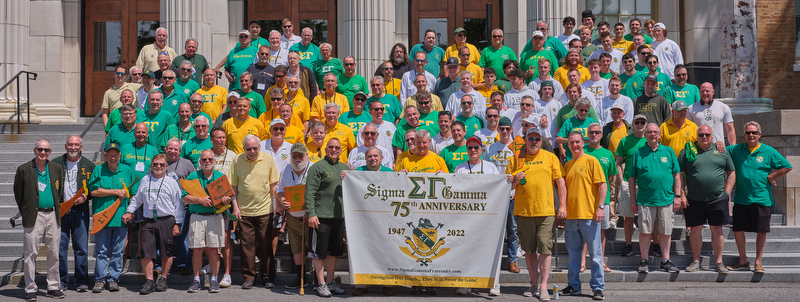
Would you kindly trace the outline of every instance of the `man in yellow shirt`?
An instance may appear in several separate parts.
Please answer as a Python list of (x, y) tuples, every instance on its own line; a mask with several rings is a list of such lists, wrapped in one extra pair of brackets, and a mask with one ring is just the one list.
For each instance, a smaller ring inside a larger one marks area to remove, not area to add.
[(458, 52), (458, 56), (460, 60), (459, 72), (464, 71), (469, 71), (472, 75), (473, 80), (473, 84), (483, 83), (483, 69), (475, 63), (473, 63), (469, 60), (471, 55), (470, 48), (465, 45), (460, 47)]
[(599, 161), (596, 157), (584, 153), (584, 134), (573, 130), (568, 136), (568, 144), (573, 157), (565, 166), (565, 175), (567, 190), (567, 198), (566, 203), (559, 204), (558, 219), (566, 219), (565, 226), (565, 241), (569, 256), (568, 285), (560, 292), (564, 295), (577, 295), (581, 293), (580, 267), (583, 246), (585, 241), (591, 260), (591, 272), (590, 285), (592, 289), (594, 300), (602, 300), (604, 296), (604, 276), (601, 246), (600, 224), (604, 219), (605, 202), (607, 190), (605, 175)]
[[(567, 193), (561, 164), (557, 156), (551, 152), (541, 149), (542, 141), (541, 131), (548, 131), (533, 125), (525, 133), (525, 146), (516, 157), (510, 160), (505, 172), (515, 189), (515, 199), (513, 213), (516, 219), (520, 248), (528, 254), (526, 261), (532, 286), (522, 294), (529, 298), (538, 293), (542, 301), (549, 300), (548, 287), (553, 241), (553, 228), (555, 224), (554, 182), (558, 190), (559, 204), (565, 204)], [(541, 273), (541, 284), (538, 282)]]
[[(268, 276), (273, 256), (272, 242), (269, 240), (272, 229), (273, 208), (272, 199), (276, 192), (279, 175), (274, 159), (269, 154), (260, 151), (260, 137), (248, 133), (241, 142), (244, 147), (245, 153), (237, 156), (232, 163), (230, 173), (230, 182), (235, 194), (232, 202), (233, 214), (238, 218), (240, 230), (239, 238), (241, 242), (241, 270), (244, 281), (241, 289), (248, 289), (252, 288), (256, 274), (256, 256), (261, 260), (259, 269), (265, 288), (273, 288), (274, 284)], [(282, 214), (284, 208), (278, 207), (278, 215)]]
[(307, 128), (310, 117), (310, 102), (300, 87), (301, 81), (299, 77), (291, 75), (287, 77), (287, 91), (285, 95), (286, 102), (292, 106), (292, 109), (300, 118), (303, 123), (303, 128)]
[(571, 69), (575, 69), (579, 71), (580, 75), (579, 84), (591, 78), (589, 72), (587, 68), (583, 66), (584, 63), (582, 58), (580, 56), (580, 50), (573, 48), (568, 51), (567, 57), (564, 60), (564, 64), (557, 68), (552, 77), (562, 85), (562, 87), (566, 87), (571, 83), (568, 79), (567, 74)]
[(391, 61), (385, 61), (380, 67), (380, 68), (384, 83), (384, 93), (394, 95), (400, 100), (401, 86), (401, 79), (395, 78), (394, 79), (393, 74), (394, 68)]
[(660, 125), (660, 130), (662, 134), (661, 141), (662, 144), (670, 147), (675, 151), (676, 157), (683, 150), (687, 142), (693, 142), (697, 140), (697, 132), (698, 128), (696, 124), (690, 120), (686, 119), (688, 111), (685, 102), (681, 101), (675, 101), (672, 105), (672, 118)]
[(249, 115), (250, 107), (250, 99), (241, 97), (237, 103), (238, 115), (229, 119), (223, 123), (222, 128), (226, 134), (227, 148), (237, 154), (241, 154), (244, 150), (242, 143), (243, 139), (249, 134), (254, 135), (259, 138), (265, 138), (267, 133), (263, 123)]
[(448, 46), (445, 50), (445, 54), (442, 58), (442, 62), (446, 62), (448, 57), (459, 57), (459, 51), (462, 46), (467, 46), (469, 49), (469, 61), (473, 64), (478, 64), (480, 59), (480, 53), (477, 48), (473, 45), (466, 42), (466, 30), (462, 27), (458, 27), (454, 32), (454, 38), (455, 44)]
[(343, 95), (335, 92), (338, 82), (336, 75), (332, 73), (325, 74), (324, 80), (325, 92), (316, 96), (313, 101), (310, 113), (310, 119), (313, 121), (318, 121), (324, 118), (325, 104), (332, 103), (339, 105), (340, 109), (340, 113), (350, 111), (348, 98)]
[(348, 126), (339, 122), (338, 118), (340, 114), (339, 105), (332, 103), (325, 104), (325, 119), (326, 133), (324, 141), (326, 145), (331, 138), (337, 138), (341, 143), (341, 148), (340, 161), (347, 163), (347, 159), (349, 152), (357, 146), (355, 137), (352, 129)]
[(450, 173), (443, 159), (429, 150), (431, 140), (430, 133), (426, 130), (422, 129), (418, 129), (415, 133), (413, 141), (414, 145), (413, 149), (409, 148), (409, 151), (413, 151), (407, 156), (403, 156), (398, 158), (395, 168), (395, 171), (402, 172), (443, 173)]
[(203, 99), (203, 104), (201, 111), (207, 114), (211, 119), (211, 123), (213, 124), (221, 113), (225, 112), (227, 108), (226, 101), (226, 97), (228, 93), (227, 89), (223, 88), (222, 86), (216, 85), (217, 76), (213, 69), (207, 69), (203, 74), (204, 85), (196, 92), (202, 95)]

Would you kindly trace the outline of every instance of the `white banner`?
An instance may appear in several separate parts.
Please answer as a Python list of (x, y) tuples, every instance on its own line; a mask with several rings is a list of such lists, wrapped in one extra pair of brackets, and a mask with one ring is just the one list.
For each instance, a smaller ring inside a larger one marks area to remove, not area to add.
[(499, 273), (501, 252), (509, 203), (510, 184), (506, 180), (506, 174), (491, 175), (373, 172), (348, 171), (343, 183), (344, 206), (351, 280), (356, 284), (489, 288), (493, 286)]

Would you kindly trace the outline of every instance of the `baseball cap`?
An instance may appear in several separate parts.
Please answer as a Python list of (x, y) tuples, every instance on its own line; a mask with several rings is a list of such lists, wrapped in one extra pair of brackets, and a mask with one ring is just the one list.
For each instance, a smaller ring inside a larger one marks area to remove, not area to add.
[(529, 116), (521, 120), (523, 121), (537, 126), (538, 122), (535, 118), (533, 114), (530, 114)]
[(117, 149), (115, 150), (120, 151), (120, 148), (118, 144), (113, 142), (106, 145), (104, 151), (106, 151), (106, 152), (112, 149)]
[(463, 27), (459, 27), (455, 29), (454, 34), (457, 34), (461, 32), (466, 32), (466, 31)]
[(666, 30), (666, 28), (664, 24), (660, 22), (659, 22), (654, 25), (654, 29), (662, 29)]
[(580, 54), (581, 52), (581, 50), (576, 48), (571, 48), (568, 50), (568, 54), (574, 52)]
[(248, 30), (244, 29), (242, 30), (238, 33), (239, 35), (244, 34), (248, 35), (249, 37), (250, 33)]
[(481, 144), (482, 144), (481, 140), (477, 137), (475, 136), (471, 136), (466, 140), (466, 144), (469, 144), (471, 142), (475, 142)]
[(281, 124), (285, 126), (286, 124), (284, 120), (280, 118), (276, 118), (272, 120), (270, 124), (270, 129), (273, 125), (274, 126), (278, 124)]
[(582, 13), (582, 18), (593, 17), (593, 13), (592, 10), (584, 10)]
[(533, 133), (538, 134), (541, 136), (541, 134), (540, 130), (538, 126), (533, 126), (528, 129), (525, 135), (527, 136)]
[(453, 57), (449, 57), (446, 62), (446, 65), (451, 66), (458, 66), (459, 64), (459, 62), (457, 58)]
[(154, 71), (147, 71), (142, 74), (142, 76), (147, 76), (151, 78), (155, 78), (155, 76), (153, 72)]
[(554, 86), (552, 82), (553, 81), (547, 80), (546, 81), (542, 81), (541, 83), (541, 87), (549, 87), (554, 88)]
[(500, 118), (498, 126), (512, 126), (512, 122), (509, 118), (505, 116)]
[(618, 104), (616, 104), (612, 105), (609, 109), (609, 110), (616, 109), (623, 110), (624, 112), (624, 107), (623, 109), (622, 105)]
[(532, 36), (534, 37), (541, 36), (539, 37), (544, 37), (544, 34), (540, 31), (536, 30), (538, 31), (534, 31)]
[(236, 97), (237, 99), (240, 98), (240, 94), (238, 92), (232, 91), (228, 94), (227, 98)]
[(639, 119), (642, 119), (646, 121), (647, 123), (647, 118), (646, 116), (641, 114), (638, 114), (634, 116), (632, 120), (635, 121)]
[(679, 111), (684, 110), (688, 108), (685, 102), (678, 100), (671, 105), (671, 106), (673, 110)]
[(645, 82), (647, 81), (651, 81), (658, 82), (657, 77), (653, 75), (649, 75), (645, 78)]
[(293, 153), (307, 153), (307, 149), (305, 145), (302, 143), (298, 142), (298, 143), (293, 144), (290, 150), (292, 154)]
[(364, 97), (366, 100), (367, 96), (364, 92), (360, 91), (359, 91), (355, 93), (353, 97), (358, 96), (359, 96), (359, 95)]
[(254, 23), (258, 24), (260, 28), (261, 24), (262, 25), (260, 21), (258, 20), (250, 20), (248, 24), (249, 25), (250, 25)]

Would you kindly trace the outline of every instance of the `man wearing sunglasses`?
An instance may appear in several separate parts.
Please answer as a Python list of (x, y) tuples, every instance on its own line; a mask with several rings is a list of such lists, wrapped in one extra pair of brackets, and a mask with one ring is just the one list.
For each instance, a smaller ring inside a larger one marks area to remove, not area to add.
[(395, 78), (393, 76), (394, 67), (390, 61), (387, 61), (379, 66), (383, 80), (384, 86), (384, 93), (394, 95), (399, 101), (401, 90), (401, 79)]
[[(169, 113), (174, 119), (177, 115), (180, 104), (188, 103), (189, 96), (175, 86), (175, 84), (178, 79), (175, 72), (171, 70), (165, 70), (162, 75), (162, 80), (163, 82), (161, 87), (156, 90), (162, 91), (162, 102), (161, 111)], [(145, 105), (146, 112), (150, 108)]]
[(178, 68), (180, 63), (186, 60), (190, 62), (192, 66), (192, 73), (195, 80), (200, 84), (202, 84), (203, 77), (204, 71), (210, 68), (206, 59), (203, 55), (197, 54), (198, 43), (195, 38), (190, 38), (186, 40), (184, 45), (185, 53), (174, 58), (171, 65), (172, 68)]
[(181, 157), (190, 160), (195, 167), (199, 162), (202, 150), (210, 149), (214, 146), (209, 137), (210, 124), (207, 117), (203, 116), (199, 116), (194, 119), (193, 126), (195, 135), (187, 140), (183, 145), (181, 152)]
[(441, 72), (442, 62), (446, 60), (445, 51), (436, 44), (437, 34), (433, 29), (427, 29), (424, 35), (423, 42), (412, 47), (410, 53), (415, 54), (420, 51), (422, 51), (430, 58), (431, 58), (425, 66), (426, 70), (438, 78)]
[[(397, 129), (393, 123), (385, 121), (383, 118), (385, 111), (383, 104), (378, 100), (373, 100), (368, 103), (368, 112), (371, 118), (370, 122), (377, 127), (378, 136), (376, 139), (376, 143), (387, 150), (394, 150), (392, 146), (394, 135)], [(362, 129), (359, 129), (359, 133), (356, 135), (357, 145), (364, 145), (363, 138), (361, 133)]]
[(647, 74), (656, 77), (657, 81), (656, 91), (660, 94), (663, 94), (663, 90), (664, 90), (672, 83), (672, 79), (670, 78), (668, 74), (661, 72), (661, 69), (659, 67), (659, 58), (655, 55), (649, 55), (645, 57), (645, 61), (647, 66)]
[(368, 165), (370, 161), (368, 151), (371, 149), (375, 149), (379, 150), (381, 160), (377, 165), (388, 167), (390, 172), (394, 165), (394, 155), (392, 152), (377, 144), (377, 138), (379, 135), (377, 128), (374, 124), (369, 123), (362, 127), (364, 129), (359, 133), (361, 134), (363, 143), (350, 151), (347, 164), (351, 169), (358, 169), (363, 166)]
[(270, 59), (270, 49), (268, 45), (262, 45), (258, 50), (256, 54), (258, 58), (256, 62), (248, 67), (247, 70), (252, 76), (253, 83), (251, 87), (262, 96), (265, 96), (269, 87), (275, 85), (276, 80), (274, 75), (276, 68), (269, 63)]
[[(257, 55), (258, 47), (251, 47), (251, 33), (247, 30), (241, 30), (238, 35), (238, 45), (231, 50), (224, 60), (221, 61), (214, 69), (215, 73), (218, 72), (224, 66), (225, 69), (224, 74), (229, 83), (228, 90), (230, 91), (242, 88), (241, 87), (237, 77), (256, 61)], [(263, 38), (259, 38), (257, 34), (252, 37), (263, 40)], [(260, 32), (260, 24), (258, 27)], [(253, 20), (259, 23), (257, 20)]]
[[(636, 184), (629, 184), (627, 177), (629, 170), (631, 157), (634, 151), (644, 146), (646, 142), (644, 135), (645, 128), (648, 121), (646, 116), (640, 114), (633, 117), (632, 129), (628, 130), (629, 134), (621, 139), (616, 147), (615, 156), (617, 171), (623, 171), (622, 180), (614, 192), (616, 196), (617, 203), (616, 207), (619, 211), (619, 216), (624, 217), (625, 246), (621, 252), (621, 256), (626, 257), (633, 256), (632, 237), (634, 230), (634, 214), (630, 206), (630, 198), (629, 191), (636, 188)], [(652, 239), (658, 243), (656, 236)]]
[(696, 124), (686, 118), (688, 113), (688, 108), (683, 101), (676, 101), (671, 105), (672, 111), (672, 118), (660, 125), (660, 130), (662, 134), (661, 141), (662, 144), (671, 147), (675, 152), (676, 156), (682, 151), (688, 142), (693, 142), (697, 140), (696, 132), (698, 128)]
[[(402, 111), (403, 105), (395, 95), (391, 94), (387, 94), (384, 85), (384, 78), (375, 75), (370, 81), (370, 88), (372, 95), (365, 101), (369, 105), (373, 100), (377, 100), (381, 102), (385, 108), (384, 117), (385, 120), (396, 124), (402, 116)], [(424, 79), (425, 77), (418, 74), (415, 80), (415, 85), (417, 79)], [(421, 92), (427, 92), (424, 87), (428, 84), (424, 85), (422, 90), (418, 89), (417, 94)]]
[(454, 30), (454, 39), (455, 43), (449, 46), (445, 50), (445, 55), (442, 60), (447, 60), (444, 58), (454, 57), (458, 58), (459, 56), (460, 48), (463, 46), (467, 46), (469, 55), (468, 61), (474, 64), (478, 64), (480, 59), (480, 53), (477, 48), (473, 45), (467, 42), (467, 32), (462, 26)]
[(354, 56), (346, 56), (343, 60), (343, 64), (345, 70), (344, 74), (339, 77), (339, 83), (336, 87), (336, 92), (345, 96), (349, 103), (351, 109), (353, 106), (353, 97), (357, 92), (361, 92), (365, 95), (369, 93), (369, 87), (365, 78), (362, 76), (356, 73), (356, 62)]
[[(104, 94), (101, 107), (102, 111), (103, 125), (107, 125), (110, 113), (124, 105), (120, 100), (122, 92), (129, 89), (132, 93), (138, 91), (143, 85), (136, 83), (129, 83), (125, 82), (126, 74), (126, 68), (122, 66), (116, 66), (114, 74), (114, 85), (107, 90)], [(133, 98), (133, 102), (136, 103), (136, 96), (134, 93)]]
[(23, 247), (23, 258), (26, 300), (35, 301), (38, 288), (35, 282), (36, 268), (36, 260), (39, 250), (40, 243), (44, 237), (47, 265), (47, 296), (59, 299), (64, 298), (59, 279), (59, 248), (61, 236), (61, 224), (59, 204), (64, 201), (64, 174), (60, 164), (48, 160), (51, 150), (49, 141), (45, 139), (38, 139), (33, 149), (35, 155), (34, 159), (19, 166), (15, 173), (13, 189), (15, 199), (22, 217), (24, 230)]
[(166, 45), (168, 34), (167, 30), (160, 26), (156, 31), (154, 43), (145, 45), (140, 51), (135, 64), (140, 67), (145, 71), (154, 71), (159, 70), (159, 65), (157, 62), (157, 57), (162, 54), (165, 54), (169, 56), (168, 63), (178, 56), (175, 51), (170, 47)]
[(687, 83), (688, 77), (688, 73), (686, 67), (680, 63), (674, 70), (674, 81), (660, 92), (671, 104), (679, 100), (684, 102), (688, 106), (692, 105), (696, 102), (700, 101), (700, 93), (697, 86), (689, 83)]
[(425, 70), (426, 63), (428, 62), (427, 55), (423, 52), (419, 52), (414, 54), (413, 69), (403, 74), (401, 82), (400, 100), (404, 101), (409, 97), (414, 95), (419, 92), (419, 91), (415, 85), (417, 75), (425, 75), (427, 85), (424, 89), (429, 92), (433, 91), (433, 84), (437, 81), (433, 74)]

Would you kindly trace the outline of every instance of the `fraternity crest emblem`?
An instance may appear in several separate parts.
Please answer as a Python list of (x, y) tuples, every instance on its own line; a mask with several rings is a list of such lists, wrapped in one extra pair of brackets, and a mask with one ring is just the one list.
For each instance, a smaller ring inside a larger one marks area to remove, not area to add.
[(757, 156), (756, 159), (757, 162), (762, 163), (764, 160), (763, 156)]
[(440, 223), (434, 227), (428, 218), (420, 218), (418, 225), (415, 227), (411, 221), (406, 224), (413, 229), (413, 237), (406, 236), (405, 242), (408, 246), (404, 246), (398, 247), (402, 252), (410, 257), (415, 259), (422, 266), (426, 266), (435, 259), (444, 255), (448, 252), (450, 248), (440, 248), (445, 244), (444, 237), (437, 239), (438, 228), (445, 226)]
[(385, 130), (385, 134), (387, 137), (391, 137), (392, 135), (391, 131), (387, 130), (386, 132)]
[(507, 60), (508, 59), (508, 55), (504, 54), (502, 56), (501, 54), (501, 58), (504, 60)]
[(668, 160), (667, 157), (661, 157), (662, 164), (663, 163), (667, 163)]

